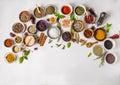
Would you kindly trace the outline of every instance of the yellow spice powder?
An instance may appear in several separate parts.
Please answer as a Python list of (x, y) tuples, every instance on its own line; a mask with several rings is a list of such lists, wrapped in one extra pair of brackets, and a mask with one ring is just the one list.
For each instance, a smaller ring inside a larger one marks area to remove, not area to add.
[(96, 38), (100, 40), (104, 39), (105, 37), (105, 32), (102, 30), (97, 30), (96, 34)]
[(12, 63), (15, 59), (15, 55), (13, 53), (9, 53), (8, 55), (7, 53), (6, 60), (10, 63)]

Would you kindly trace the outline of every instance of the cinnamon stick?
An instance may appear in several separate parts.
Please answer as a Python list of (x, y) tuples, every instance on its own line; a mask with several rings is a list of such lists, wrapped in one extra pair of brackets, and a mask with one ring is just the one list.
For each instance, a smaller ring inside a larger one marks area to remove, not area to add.
[(47, 38), (47, 36), (45, 35), (42, 40), (40, 44), (40, 46), (43, 46)]

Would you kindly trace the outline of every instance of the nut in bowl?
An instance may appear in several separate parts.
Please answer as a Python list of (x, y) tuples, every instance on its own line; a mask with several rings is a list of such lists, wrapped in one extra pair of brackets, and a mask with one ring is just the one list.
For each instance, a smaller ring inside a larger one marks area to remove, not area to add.
[(108, 52), (105, 56), (105, 62), (108, 64), (115, 64), (117, 62), (117, 58), (116, 54), (112, 52)]
[(109, 51), (110, 50), (114, 48), (115, 48), (115, 41), (113, 39), (109, 38), (108, 38), (104, 40), (104, 48)]
[(71, 5), (67, 4), (63, 5), (61, 9), (61, 13), (65, 15), (70, 15), (71, 14), (73, 10)]

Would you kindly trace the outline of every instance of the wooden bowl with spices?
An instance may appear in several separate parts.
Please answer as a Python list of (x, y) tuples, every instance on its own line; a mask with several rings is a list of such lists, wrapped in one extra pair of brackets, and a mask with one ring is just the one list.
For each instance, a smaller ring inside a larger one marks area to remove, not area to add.
[(107, 32), (103, 29), (105, 28), (97, 28), (94, 32), (94, 38), (99, 41), (102, 41), (106, 39), (107, 35)]

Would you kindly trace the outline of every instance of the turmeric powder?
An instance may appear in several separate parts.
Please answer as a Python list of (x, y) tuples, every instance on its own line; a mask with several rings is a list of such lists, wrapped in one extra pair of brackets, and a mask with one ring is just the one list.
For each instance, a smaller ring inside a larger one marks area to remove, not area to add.
[(6, 55), (6, 58), (7, 62), (12, 63), (14, 60), (15, 62), (15, 55), (12, 53), (10, 53)]

